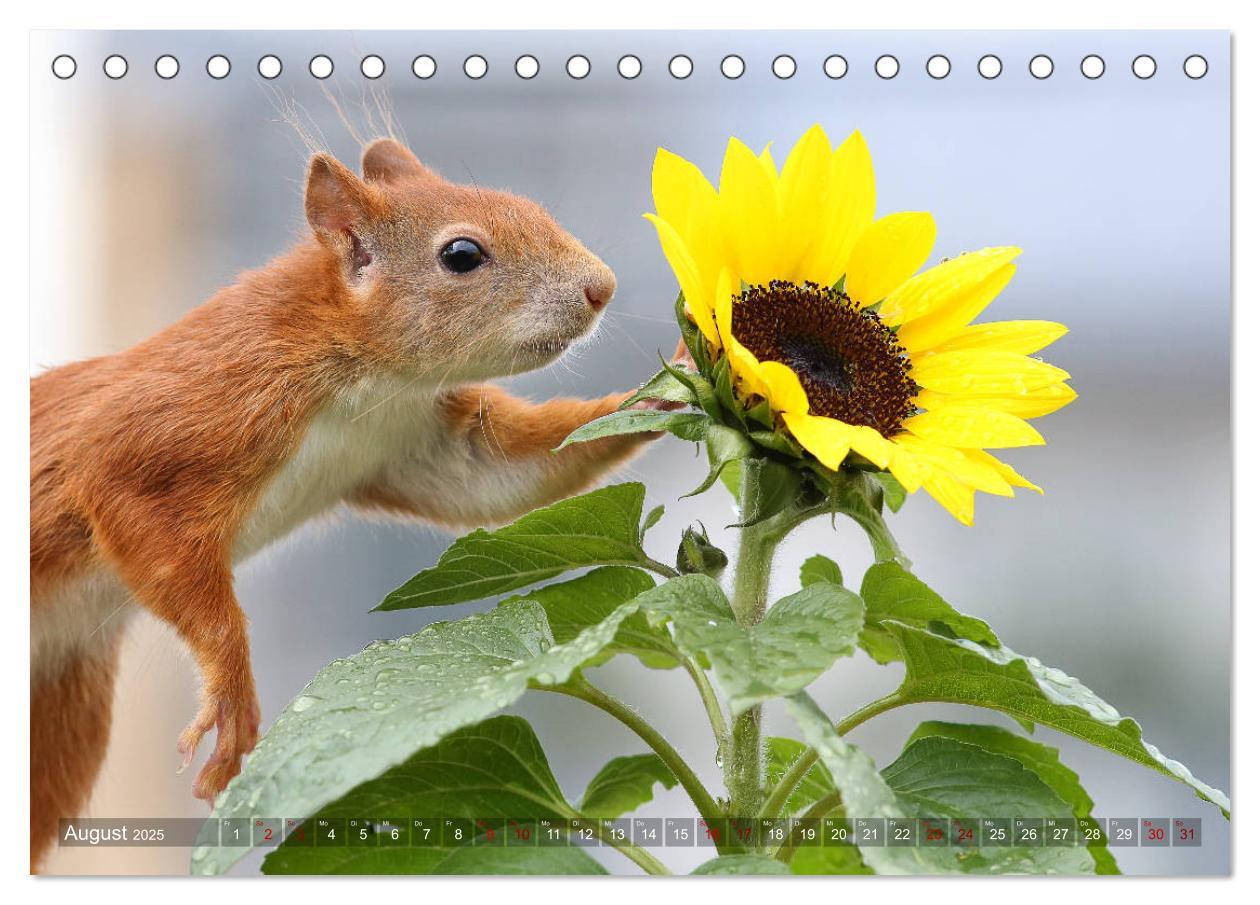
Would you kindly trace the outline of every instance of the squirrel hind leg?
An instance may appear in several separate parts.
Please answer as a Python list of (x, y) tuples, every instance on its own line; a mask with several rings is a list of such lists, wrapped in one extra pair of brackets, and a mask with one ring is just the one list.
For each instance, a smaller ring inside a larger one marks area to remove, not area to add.
[(30, 872), (37, 872), (58, 834), (59, 819), (81, 816), (104, 760), (109, 740), (114, 683), (119, 648), (116, 643), (67, 659), (61, 672), (31, 684), (30, 770)]

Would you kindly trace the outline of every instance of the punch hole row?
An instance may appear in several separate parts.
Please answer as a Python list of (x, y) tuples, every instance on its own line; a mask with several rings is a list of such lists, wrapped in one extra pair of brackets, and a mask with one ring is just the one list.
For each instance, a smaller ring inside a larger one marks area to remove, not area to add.
[[(1050, 78), (1056, 71), (1055, 61), (1048, 54), (1036, 54), (1027, 61), (1028, 74), (1039, 81)], [(798, 74), (797, 60), (789, 54), (779, 54), (770, 61), (770, 72), (779, 80), (789, 80)], [(1002, 76), (1005, 65), (999, 55), (985, 54), (976, 61), (976, 72), (987, 81)], [(936, 81), (950, 76), (954, 68), (949, 56), (935, 53), (925, 61), (926, 74)], [(1133, 76), (1144, 81), (1151, 78), (1159, 71), (1156, 59), (1147, 53), (1133, 57), (1129, 67)], [(676, 80), (688, 79), (696, 71), (694, 61), (686, 54), (675, 54), (668, 60), (667, 71)], [(1108, 65), (1098, 54), (1088, 54), (1079, 61), (1079, 74), (1093, 81), (1105, 75)], [(896, 55), (883, 54), (874, 59), (874, 73), (882, 80), (897, 78), (902, 66)], [(332, 57), (318, 53), (307, 62), (306, 71), (317, 80), (328, 79), (336, 69)], [(574, 80), (584, 79), (592, 72), (592, 62), (583, 54), (574, 54), (566, 59), (563, 70)], [(822, 70), (827, 79), (837, 80), (846, 77), (850, 67), (844, 55), (832, 54), (823, 59)], [(490, 71), (489, 63), (483, 55), (473, 54), (462, 60), (462, 71), (467, 78), (478, 81)], [(371, 53), (359, 61), (359, 73), (368, 80), (380, 79), (387, 69), (383, 57)], [(1208, 59), (1199, 54), (1191, 54), (1182, 61), (1182, 74), (1195, 81), (1209, 73)], [(120, 80), (128, 74), (129, 61), (119, 53), (106, 56), (101, 67), (110, 80)], [(542, 66), (537, 57), (526, 53), (515, 60), (514, 70), (519, 79), (530, 80), (540, 74)], [(642, 60), (631, 53), (619, 57), (615, 70), (625, 80), (638, 78), (644, 70)], [(220, 53), (207, 58), (204, 71), (215, 80), (225, 79), (232, 71), (232, 61)], [(164, 53), (153, 62), (156, 75), (166, 81), (174, 78), (182, 71), (179, 59)], [(257, 60), (256, 72), (266, 80), (278, 78), (285, 69), (280, 58), (270, 53)], [(745, 60), (737, 54), (723, 56), (718, 69), (729, 80), (740, 79), (747, 71)], [(70, 79), (78, 72), (78, 63), (72, 55), (61, 54), (52, 59), (51, 70), (58, 79)], [(414, 76), (425, 81), (437, 74), (438, 62), (431, 56), (423, 53), (412, 60), (411, 69)]]

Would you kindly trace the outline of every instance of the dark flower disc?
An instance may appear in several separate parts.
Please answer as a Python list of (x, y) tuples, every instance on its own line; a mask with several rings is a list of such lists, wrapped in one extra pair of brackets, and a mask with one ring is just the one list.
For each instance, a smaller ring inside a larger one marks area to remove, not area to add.
[(732, 333), (758, 360), (780, 362), (797, 373), (809, 401), (811, 414), (833, 418), (849, 424), (869, 426), (889, 438), (915, 410), (916, 385), (909, 375), (910, 362), (892, 330), (885, 326), (874, 312), (862, 308), (841, 291), (808, 283), (801, 285), (774, 280), (768, 284), (749, 287), (733, 301)]

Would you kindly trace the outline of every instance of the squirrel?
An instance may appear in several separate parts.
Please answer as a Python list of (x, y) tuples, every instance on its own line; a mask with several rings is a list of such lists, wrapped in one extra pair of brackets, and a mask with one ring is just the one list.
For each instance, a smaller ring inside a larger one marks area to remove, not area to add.
[(216, 729), (216, 748), (194, 781), (193, 794), (212, 803), (258, 739), (260, 723), (245, 616), (233, 592), (233, 565), (338, 504), (421, 519), (453, 530), (503, 522), (590, 486), (658, 434), (611, 437), (551, 452), (572, 429), (617, 409), (630, 393), (531, 403), (485, 381), (546, 366), (592, 330), (616, 290), (614, 273), (534, 202), (509, 193), (449, 183), (394, 139), (378, 139), (364, 149), (361, 178), (329, 154), (314, 154), (306, 171), (304, 206), (310, 233), (291, 250), (225, 288), (177, 322), (125, 351), (55, 368), (32, 379), (30, 388), (31, 474), (31, 863), (34, 871), (56, 835), (59, 818), (77, 815), (91, 792), (108, 742), (114, 679), (123, 627), (138, 606), (171, 625), (192, 651), (202, 677), (202, 704), (176, 745), (187, 767), (205, 733)]

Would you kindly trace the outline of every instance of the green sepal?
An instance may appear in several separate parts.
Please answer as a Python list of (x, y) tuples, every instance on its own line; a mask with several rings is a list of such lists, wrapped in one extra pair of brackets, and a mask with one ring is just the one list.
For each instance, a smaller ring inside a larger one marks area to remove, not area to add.
[(726, 467), (734, 463), (747, 458), (754, 452), (754, 448), (745, 435), (740, 431), (717, 422), (711, 422), (705, 426), (704, 440), (706, 451), (710, 464), (710, 469), (704, 480), (694, 489), (683, 496), (683, 498), (699, 495), (710, 488), (719, 478)]
[(683, 340), (700, 374), (708, 376), (712, 373), (712, 365), (709, 356), (707, 341), (694, 322), (687, 316), (685, 297), (681, 290), (675, 300), (675, 316)]
[(638, 390), (619, 405), (619, 410), (629, 409), (638, 402), (645, 400), (658, 400), (696, 405), (698, 401), (691, 383), (679, 379), (668, 369), (662, 368)]
[(886, 471), (873, 472), (874, 479), (881, 485), (883, 492), (883, 502), (888, 506), (889, 510), (895, 513), (899, 511), (908, 497), (905, 489), (894, 475)]
[(713, 376), (713, 384), (718, 400), (724, 409), (733, 415), (742, 426), (746, 426), (747, 422), (746, 408), (738, 398), (735, 391), (729, 360), (726, 355), (722, 355), (715, 366)]
[(780, 431), (757, 430), (749, 432), (748, 437), (759, 445), (774, 452), (797, 459), (803, 459), (805, 454), (803, 447), (787, 433)]
[(695, 405), (711, 418), (720, 421), (722, 416), (720, 407), (712, 383), (699, 373), (691, 373), (669, 363), (657, 352), (663, 369), (678, 382), (683, 384), (691, 390)]
[[(754, 457), (743, 460), (743, 477), (739, 499), (741, 520), (730, 527), (746, 528), (771, 518), (795, 503), (802, 493), (802, 482), (800, 473), (791, 467), (768, 459)], [(754, 491), (750, 495), (743, 492), (750, 488)]]
[(756, 422), (768, 429), (773, 429), (774, 425), (774, 414), (768, 401), (763, 399), (748, 410), (747, 415), (748, 419)]

